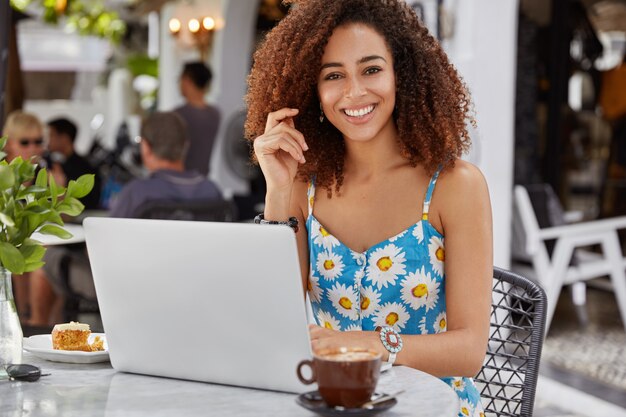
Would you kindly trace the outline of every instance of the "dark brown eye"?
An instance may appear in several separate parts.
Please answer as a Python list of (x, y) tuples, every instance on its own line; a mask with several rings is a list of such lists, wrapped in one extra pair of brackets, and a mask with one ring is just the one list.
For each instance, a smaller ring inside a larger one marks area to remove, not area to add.
[(379, 67), (369, 67), (365, 70), (365, 74), (370, 75), (370, 74), (374, 74), (380, 72), (382, 69)]

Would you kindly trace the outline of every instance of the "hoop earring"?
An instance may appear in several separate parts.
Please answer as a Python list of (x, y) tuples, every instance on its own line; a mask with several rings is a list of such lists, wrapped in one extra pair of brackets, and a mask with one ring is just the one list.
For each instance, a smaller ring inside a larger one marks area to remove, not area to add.
[(319, 119), (320, 123), (323, 123), (324, 119), (324, 114), (321, 103), (320, 104), (320, 115)]

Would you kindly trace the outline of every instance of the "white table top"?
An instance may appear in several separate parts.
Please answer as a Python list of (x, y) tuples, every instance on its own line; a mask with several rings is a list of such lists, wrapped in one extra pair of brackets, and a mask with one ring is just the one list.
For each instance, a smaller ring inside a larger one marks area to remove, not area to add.
[[(11, 415), (15, 412), (30, 416), (137, 416), (228, 416), (246, 417), (268, 416), (311, 417), (316, 415), (295, 403), (296, 395), (258, 390), (115, 372), (110, 363), (90, 364), (72, 364), (49, 362), (25, 352), (23, 362), (40, 366), (43, 372), (52, 374), (32, 383), (15, 381), (0, 383), (0, 415)], [(398, 404), (383, 414), (388, 416), (455, 417), (458, 412), (458, 398), (451, 388), (440, 380), (423, 372), (404, 367), (395, 367), (381, 375), (377, 391), (389, 393), (404, 389), (404, 393), (398, 397)], [(175, 357), (171, 365), (175, 366)]]
[(76, 224), (67, 223), (62, 227), (73, 235), (73, 237), (66, 239), (62, 239), (52, 235), (46, 235), (39, 233), (34, 233), (31, 237), (35, 240), (42, 242), (45, 246), (60, 245), (64, 245), (85, 242), (85, 235), (83, 226)]

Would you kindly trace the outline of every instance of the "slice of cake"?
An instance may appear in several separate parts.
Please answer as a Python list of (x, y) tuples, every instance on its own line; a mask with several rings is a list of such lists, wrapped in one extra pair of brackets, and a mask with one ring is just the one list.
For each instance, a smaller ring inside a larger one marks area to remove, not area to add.
[(70, 323), (58, 324), (54, 326), (52, 333), (52, 339), (53, 349), (59, 350), (80, 351), (92, 352), (91, 351), (103, 350), (102, 341), (96, 340), (93, 345), (89, 345), (88, 339), (91, 332), (88, 324), (73, 322)]

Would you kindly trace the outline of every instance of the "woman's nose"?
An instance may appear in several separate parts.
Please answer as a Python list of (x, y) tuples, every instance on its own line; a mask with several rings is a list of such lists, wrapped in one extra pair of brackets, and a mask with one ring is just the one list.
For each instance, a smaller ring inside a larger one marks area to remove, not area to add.
[(362, 96), (365, 94), (365, 89), (363, 84), (357, 78), (353, 77), (348, 80), (346, 87), (346, 94), (345, 92), (346, 97), (351, 98)]

